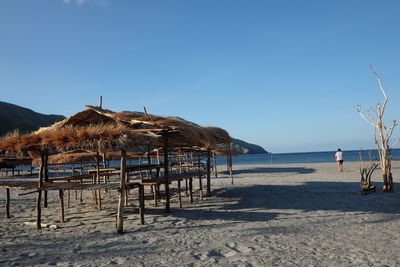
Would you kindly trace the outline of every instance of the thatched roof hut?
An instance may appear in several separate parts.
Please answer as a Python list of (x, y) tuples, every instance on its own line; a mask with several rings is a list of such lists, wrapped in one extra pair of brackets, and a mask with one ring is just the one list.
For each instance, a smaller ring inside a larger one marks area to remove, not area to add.
[[(215, 127), (203, 127), (177, 117), (164, 117), (136, 112), (116, 112), (91, 106), (87, 106), (85, 110), (50, 126), (42, 128), (35, 132), (25, 135), (21, 135), (15, 132), (0, 140), (0, 152), (16, 155), (21, 155), (29, 151), (32, 158), (36, 158), (44, 151), (51, 154), (56, 154), (69, 151), (84, 150), (102, 152), (122, 149), (131, 151), (140, 146), (162, 147), (164, 134), (168, 132), (168, 142), (170, 147), (191, 147), (221, 150), (228, 147), (232, 139), (225, 130)], [(74, 153), (59, 155), (55, 162), (65, 162), (72, 159)]]

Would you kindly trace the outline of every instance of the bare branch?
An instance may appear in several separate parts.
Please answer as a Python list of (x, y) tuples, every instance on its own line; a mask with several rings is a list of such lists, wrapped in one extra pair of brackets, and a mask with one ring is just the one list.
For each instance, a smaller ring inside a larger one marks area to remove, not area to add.
[(388, 99), (388, 98), (385, 91), (383, 86), (382, 85), (380, 77), (376, 71), (375, 71), (371, 65), (369, 65), (372, 72), (375, 76), (377, 80), (379, 87), (384, 97), (384, 101), (381, 111), (381, 115), (383, 116), (386, 106)]
[(393, 147), (399, 143), (400, 142), (400, 138), (397, 138), (395, 142), (392, 143), (391, 147)]
[[(393, 133), (394, 128), (399, 124), (395, 121), (397, 120), (394, 120), (392, 126), (388, 129), (390, 130), (386, 130), (385, 136), (385, 138), (388, 142), (391, 137)], [(386, 127), (384, 128), (386, 129)]]
[(358, 112), (361, 117), (362, 118), (369, 124), (376, 128), (376, 126), (371, 116), (370, 115), (370, 119), (368, 120), (361, 111), (361, 106), (359, 105), (358, 104), (357, 109)]

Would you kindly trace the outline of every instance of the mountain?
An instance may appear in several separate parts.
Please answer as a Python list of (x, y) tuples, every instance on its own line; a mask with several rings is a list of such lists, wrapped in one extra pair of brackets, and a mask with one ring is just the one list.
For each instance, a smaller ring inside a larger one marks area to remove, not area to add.
[(59, 115), (47, 115), (35, 112), (27, 108), (22, 107), (12, 104), (0, 101), (0, 136), (2, 136), (9, 132), (19, 129), (19, 133), (25, 133), (36, 130), (41, 127), (49, 126), (50, 125), (57, 121), (64, 119), (66, 117)]
[(248, 143), (239, 139), (236, 139), (232, 138), (233, 146), (233, 151), (237, 153), (238, 154), (264, 154), (268, 153), (265, 149), (260, 146), (254, 144)]

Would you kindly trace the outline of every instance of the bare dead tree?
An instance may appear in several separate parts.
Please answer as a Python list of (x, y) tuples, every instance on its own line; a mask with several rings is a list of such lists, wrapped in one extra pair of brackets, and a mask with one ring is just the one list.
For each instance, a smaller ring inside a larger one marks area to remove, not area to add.
[(375, 191), (375, 187), (373, 184), (372, 186), (371, 177), (373, 173), (379, 165), (378, 163), (375, 163), (372, 157), (372, 151), (370, 151), (369, 156), (369, 165), (365, 166), (363, 160), (362, 155), (362, 151), (359, 152), (360, 164), (360, 168), (361, 180), (360, 185), (362, 189), (364, 192), (368, 192)]
[(388, 129), (383, 123), (383, 118), (387, 104), (388, 100), (385, 90), (381, 82), (380, 76), (374, 70), (370, 64), (370, 68), (373, 74), (376, 78), (381, 92), (383, 96), (384, 100), (382, 106), (379, 101), (375, 109), (371, 108), (373, 115), (369, 112), (367, 117), (361, 111), (361, 107), (362, 106), (358, 105), (357, 110), (361, 117), (369, 124), (374, 127), (374, 140), (379, 152), (380, 160), (380, 166), (382, 171), (384, 187), (383, 190), (385, 192), (393, 192), (394, 190), (393, 179), (391, 171), (391, 156), (390, 149), (392, 145), (389, 142), (392, 135), (395, 127), (397, 126), (397, 122), (394, 120)]

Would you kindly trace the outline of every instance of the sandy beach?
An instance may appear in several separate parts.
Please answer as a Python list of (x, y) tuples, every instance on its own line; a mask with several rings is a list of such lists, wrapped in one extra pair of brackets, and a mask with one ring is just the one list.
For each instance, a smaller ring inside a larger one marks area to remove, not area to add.
[[(373, 180), (379, 186), (376, 194), (360, 195), (358, 163), (346, 163), (344, 172), (339, 174), (334, 163), (315, 164), (265, 165), (234, 166), (235, 184), (231, 186), (229, 176), (222, 173), (212, 180), (212, 196), (199, 201), (196, 194), (195, 203), (189, 204), (185, 196), (183, 209), (179, 209), (176, 197), (172, 199), (171, 212), (166, 214), (161, 207), (155, 208), (149, 199), (146, 203), (146, 224), (142, 226), (138, 222), (137, 206), (129, 206), (124, 224), (126, 234), (117, 235), (115, 229), (116, 196), (106, 194), (102, 211), (96, 210), (89, 200), (89, 192), (85, 196), (85, 205), (80, 205), (72, 196), (71, 207), (66, 210), (66, 223), (59, 223), (59, 213), (58, 198), (54, 195), (50, 196), (49, 208), (43, 210), (43, 223), (56, 224), (60, 227), (56, 230), (47, 229), (37, 230), (22, 224), (27, 221), (33, 221), (35, 217), (35, 195), (17, 196), (21, 191), (11, 190), (11, 220), (4, 215), (5, 190), (1, 191), (0, 205), (3, 209), (0, 231), (1, 257), (0, 266), (107, 266), (111, 265), (148, 266), (283, 266), (289, 265), (312, 266), (354, 265), (400, 266), (400, 198), (398, 185), (394, 193), (382, 193), (381, 186), (380, 169), (375, 172)], [(394, 162), (394, 181), (399, 182), (399, 162)]]

